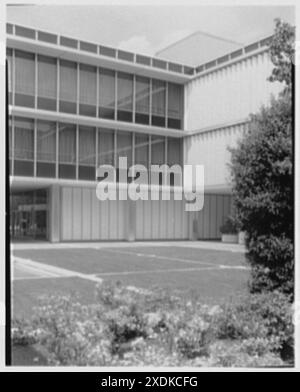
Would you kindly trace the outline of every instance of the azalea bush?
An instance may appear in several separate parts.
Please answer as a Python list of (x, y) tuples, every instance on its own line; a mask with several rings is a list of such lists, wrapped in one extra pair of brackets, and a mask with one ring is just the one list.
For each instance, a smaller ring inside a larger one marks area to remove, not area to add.
[(258, 366), (282, 366), (293, 359), (293, 335), (292, 316), (289, 299), (282, 294), (249, 296), (229, 305), (215, 306), (203, 305), (198, 298), (185, 299), (160, 290), (141, 292), (131, 290), (119, 284), (103, 283), (97, 287), (96, 300), (94, 304), (84, 305), (80, 303), (80, 298), (75, 296), (55, 296), (44, 298), (36, 309), (32, 320), (14, 320), (12, 333), (14, 344), (35, 344), (46, 350), (48, 365), (99, 366)]

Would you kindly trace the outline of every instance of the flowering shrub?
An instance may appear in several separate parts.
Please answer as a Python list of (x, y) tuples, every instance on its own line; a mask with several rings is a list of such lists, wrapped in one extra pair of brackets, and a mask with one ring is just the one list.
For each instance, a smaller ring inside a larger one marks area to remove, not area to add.
[(43, 299), (31, 321), (19, 320), (14, 321), (12, 333), (14, 344), (30, 344), (37, 343), (46, 350), (49, 365), (97, 366), (253, 366), (283, 366), (284, 362), (280, 359), (284, 346), (292, 348), (293, 334), (289, 301), (282, 294), (258, 295), (242, 300), (237, 304), (222, 306), (207, 306), (202, 304), (195, 298), (186, 300), (158, 290), (154, 293), (131, 291), (119, 284), (102, 284), (97, 288), (96, 303), (91, 305), (82, 305), (75, 296), (54, 296)]

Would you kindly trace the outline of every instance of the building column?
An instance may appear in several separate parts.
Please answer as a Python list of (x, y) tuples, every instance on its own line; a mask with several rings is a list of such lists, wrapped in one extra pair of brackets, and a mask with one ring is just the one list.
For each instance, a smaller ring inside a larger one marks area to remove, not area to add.
[(50, 187), (49, 196), (49, 241), (53, 243), (59, 242), (60, 240), (60, 189), (59, 185), (53, 185)]

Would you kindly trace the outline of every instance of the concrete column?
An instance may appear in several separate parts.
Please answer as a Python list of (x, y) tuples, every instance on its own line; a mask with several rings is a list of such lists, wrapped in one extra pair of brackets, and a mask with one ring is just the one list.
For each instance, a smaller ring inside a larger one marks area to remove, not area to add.
[(50, 187), (49, 194), (49, 241), (54, 243), (60, 241), (60, 186), (55, 184)]

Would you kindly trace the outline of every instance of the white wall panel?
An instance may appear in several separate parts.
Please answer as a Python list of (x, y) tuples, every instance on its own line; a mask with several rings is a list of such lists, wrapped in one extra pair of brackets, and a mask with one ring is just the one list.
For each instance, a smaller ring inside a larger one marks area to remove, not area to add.
[(248, 124), (240, 124), (242, 125), (237, 125), (210, 131), (185, 138), (184, 155), (184, 164), (200, 165), (204, 165), (205, 186), (208, 191), (210, 186), (211, 187), (219, 188), (221, 190), (228, 186), (230, 182), (230, 175), (228, 165), (230, 161), (230, 152), (228, 151), (228, 147), (235, 147), (237, 142), (245, 132)]
[(273, 66), (270, 60), (267, 51), (263, 53), (257, 54), (236, 63), (217, 69), (195, 79), (188, 83), (187, 87), (186, 102), (186, 129), (191, 130), (212, 127), (224, 123), (233, 122), (240, 119), (248, 117), (250, 113), (255, 112), (263, 105), (269, 102), (271, 94), (275, 95), (282, 89), (282, 85), (278, 83), (271, 83), (266, 80), (270, 76)]

